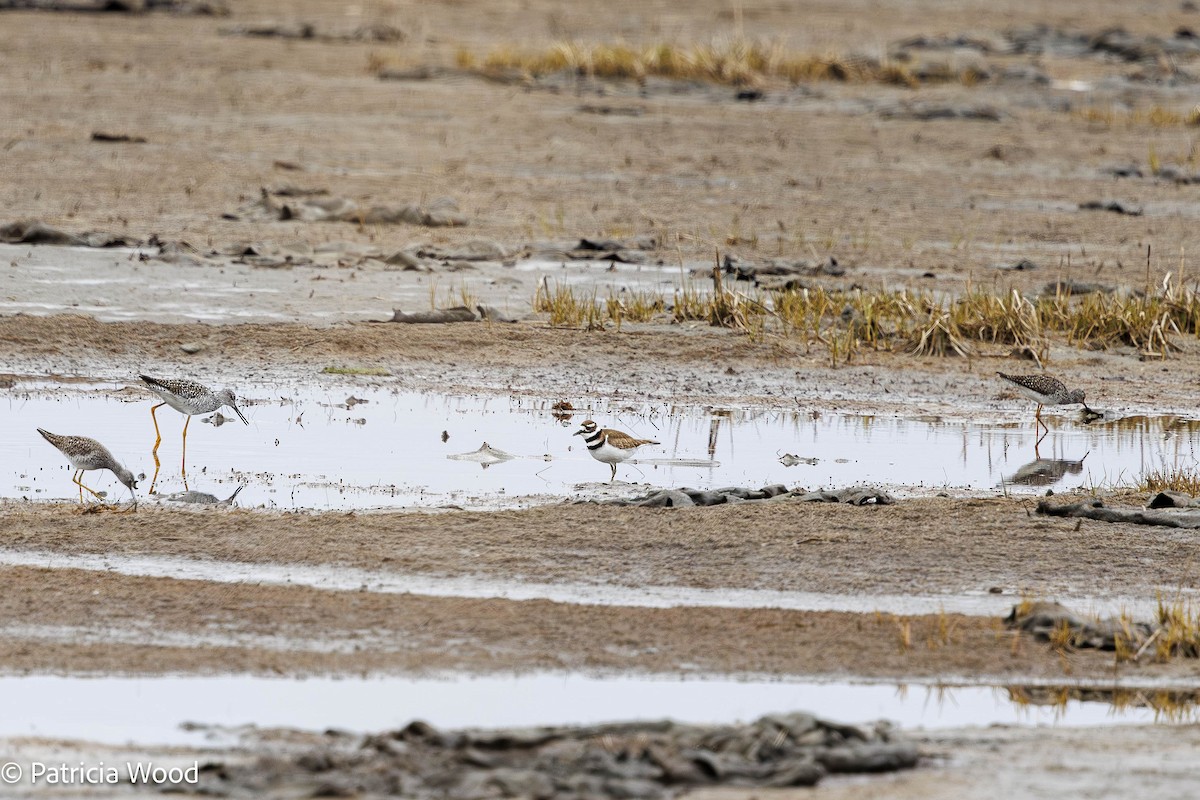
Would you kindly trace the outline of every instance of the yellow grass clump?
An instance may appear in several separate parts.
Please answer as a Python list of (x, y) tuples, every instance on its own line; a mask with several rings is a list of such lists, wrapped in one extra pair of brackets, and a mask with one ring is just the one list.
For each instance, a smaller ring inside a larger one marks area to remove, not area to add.
[[(923, 82), (955, 81), (972, 86), (982, 78), (975, 70), (937, 69), (920, 79), (905, 65), (870, 58), (794, 53), (778, 42), (754, 40), (743, 37), (729, 37), (706, 44), (681, 45), (664, 42), (635, 45), (619, 42), (582, 43), (575, 41), (557, 42), (542, 50), (521, 49), (507, 44), (493, 49), (482, 61), (482, 71), (519, 70), (535, 77), (565, 71), (596, 78), (623, 79), (640, 79), (651, 76), (682, 80), (696, 80), (737, 86), (758, 84), (773, 79), (794, 83), (821, 81), (872, 82), (914, 87)], [(475, 60), (459, 57), (460, 68), (474, 69)]]

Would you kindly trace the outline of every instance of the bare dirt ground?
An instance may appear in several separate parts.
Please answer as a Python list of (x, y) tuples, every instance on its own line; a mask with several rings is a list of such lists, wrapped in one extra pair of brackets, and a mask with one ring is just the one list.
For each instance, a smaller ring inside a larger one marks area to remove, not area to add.
[[(972, 48), (913, 51), (917, 60), (983, 66), (1006, 79), (899, 86), (829, 82), (765, 85), (761, 102), (736, 102), (732, 86), (484, 78), (456, 67), (463, 52), (480, 61), (497, 48), (546, 48), (558, 41), (707, 43), (722, 36), (774, 37), (800, 53), (888, 58), (891, 45), (910, 36), (970, 33), (992, 38), (1036, 25), (1091, 35), (1118, 25), (1135, 37), (1170, 39), (1199, 19), (1183, 5), (1149, 12), (1126, 3), (807, 3), (800, 7), (746, 3), (383, 2), (358, 5), (253, 0), (233, 5), (230, 17), (1, 11), (0, 223), (33, 218), (74, 233), (104, 229), (142, 242), (152, 236), (230, 255), (241, 243), (314, 249), (334, 245), (382, 255), (415, 244), (449, 246), (483, 238), (518, 253), (584, 237), (658, 236), (657, 260), (703, 268), (716, 249), (741, 258), (837, 259), (847, 272), (820, 283), (961, 291), (968, 283), (1031, 291), (1063, 276), (1134, 290), (1191, 271), (1200, 214), (1193, 185), (1152, 174), (1162, 164), (1188, 176), (1197, 166), (1186, 58)], [(1194, 680), (1188, 663), (1115, 665), (1111, 654), (1058, 651), (1005, 631), (996, 618), (687, 607), (658, 609), (227, 584), (23, 566), (0, 568), (0, 671), (135, 674), (248, 672), (290, 675), (548, 669), (706, 673), (939, 680)], [(0, 531), (8, 549), (381, 569), (407, 574), (566, 583), (875, 595), (987, 593), (1139, 598), (1197, 587), (1197, 543), (1189, 531), (1037, 518), (1025, 500), (927, 498), (880, 509), (822, 505), (653, 510), (568, 505), (504, 513), (281, 515), (238, 511), (81, 514), (71, 505), (0, 504)], [(602, 332), (547, 328), (538, 318), (515, 325), (399, 326), (332, 318), (283, 324), (101, 323), (48, 303), (47, 316), (0, 316), (0, 392), (28, 380), (128, 379), (141, 369), (271, 381), (316, 381), (323, 366), (385, 367), (392, 383), (419, 390), (665, 399), (719, 405), (997, 418), (1027, 413), (990, 374), (1033, 369), (996, 345), (970, 360), (865, 350), (835, 369), (823, 344), (688, 325), (630, 325)], [(1194, 746), (1192, 728), (1114, 728), (1082, 732), (1022, 729), (918, 734), (931, 769), (879, 782), (830, 782), (817, 797), (1037, 797), (1063, 794), (1186, 796), (1195, 768), (1162, 768), (1172, 752)], [(1191, 413), (1200, 349), (1186, 340), (1170, 361), (1140, 360), (1132, 347), (1090, 352), (1055, 342), (1050, 365), (1087, 388), (1090, 404), (1124, 413)], [(325, 190), (367, 206), (453, 199), (468, 221), (462, 228), (263, 220), (223, 217), (280, 184)], [(385, 23), (403, 32), (401, 43), (232, 36), (237, 25), (302, 22), (327, 35)], [(16, 259), (0, 268), (0, 295), (14, 302), (47, 298), (41, 277)], [(927, 110), (987, 111), (978, 119), (914, 119)], [(1079, 209), (1079, 204), (1114, 199), (1141, 215)], [(144, 137), (145, 143), (93, 141), (93, 132)], [(195, 268), (199, 281), (222, 282), (219, 265)], [(408, 80), (380, 80), (379, 67), (412, 71)], [(1120, 753), (1124, 777), (1100, 777)], [(999, 270), (1027, 258), (1035, 269)]]
[[(627, 587), (632, 605), (640, 586), (772, 590), (858, 596), (866, 613), (818, 613), (772, 609), (644, 608), (462, 598), (179, 580), (64, 569), (6, 568), (5, 618), (21, 622), (8, 632), (15, 640), (45, 638), (36, 647), (12, 645), (0, 655), (7, 669), (151, 672), (244, 670), (305, 674), (345, 671), (415, 671), (544, 668), (661, 671), (689, 663), (699, 672), (889, 678), (986, 677), (990, 680), (1091, 678), (1151, 682), (1171, 676), (1190, 681), (1190, 664), (1117, 664), (1110, 653), (1057, 651), (1013, 634), (996, 618), (935, 614), (908, 619), (872, 610), (872, 595), (1002, 593), (1011, 599), (1087, 595), (1103, 584), (1103, 595), (1149, 599), (1178, 587), (1195, 589), (1196, 547), (1190, 532), (1032, 517), (1014, 501), (930, 499), (877, 508), (814, 504), (681, 510), (556, 506), (528, 511), (483, 513), (303, 515), (234, 511), (86, 515), (69, 506), (9, 505), (0, 507), (7, 545), (13, 550), (107, 557), (169, 556), (241, 563), (325, 565), (412, 575)], [(228, 638), (228, 646), (202, 649), (161, 645), (216, 630)], [(143, 647), (131, 648), (128, 633), (110, 645), (104, 638), (133, 619), (140, 623)], [(316, 652), (320, 642), (363, 646), (342, 654)], [(294, 643), (289, 647), (262, 646), (273, 635)]]

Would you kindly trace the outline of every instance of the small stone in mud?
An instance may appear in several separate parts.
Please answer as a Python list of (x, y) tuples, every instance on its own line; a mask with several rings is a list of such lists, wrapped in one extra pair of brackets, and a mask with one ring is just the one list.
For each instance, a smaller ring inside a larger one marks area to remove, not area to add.
[(452, 308), (406, 313), (399, 309), (394, 309), (394, 315), (390, 322), (417, 324), (430, 324), (468, 322), (478, 321), (479, 318), (474, 311), (464, 306), (458, 306)]
[(195, 354), (205, 349), (203, 344), (196, 342), (188, 342), (180, 345), (180, 349), (187, 354)]
[(90, 137), (92, 141), (112, 143), (147, 143), (146, 137), (126, 134), (115, 134), (99, 131), (93, 131)]
[(1144, 212), (1142, 207), (1134, 206), (1118, 200), (1100, 200), (1098, 201), (1089, 201), (1078, 204), (1079, 210), (1094, 210), (1107, 211), (1119, 214), (1131, 216), (1142, 216)]

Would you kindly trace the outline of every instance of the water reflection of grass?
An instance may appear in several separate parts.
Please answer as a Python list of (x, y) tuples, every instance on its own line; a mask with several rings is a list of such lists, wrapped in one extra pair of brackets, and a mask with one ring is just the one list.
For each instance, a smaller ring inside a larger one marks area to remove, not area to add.
[(1162, 688), (1132, 688), (1116, 687), (1106, 688), (1071, 686), (1018, 686), (1004, 687), (1010, 702), (1020, 707), (1047, 707), (1055, 709), (1061, 717), (1065, 717), (1072, 702), (1084, 702), (1103, 703), (1110, 705), (1116, 714), (1142, 708), (1152, 710), (1156, 721), (1177, 723), (1197, 721), (1200, 717), (1196, 710), (1200, 707), (1200, 690), (1177, 690)]

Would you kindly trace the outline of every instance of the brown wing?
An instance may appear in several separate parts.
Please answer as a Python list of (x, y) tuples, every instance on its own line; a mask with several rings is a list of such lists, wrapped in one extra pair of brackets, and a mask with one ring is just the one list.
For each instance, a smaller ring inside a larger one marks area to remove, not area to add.
[(160, 379), (145, 375), (139, 375), (143, 382), (153, 390), (164, 390), (176, 396), (187, 400), (191, 400), (208, 395), (210, 391), (204, 386), (195, 381), (184, 379)]
[(642, 445), (659, 444), (657, 441), (642, 439), (637, 439), (623, 432), (611, 429), (606, 429), (602, 432), (606, 435), (606, 440), (608, 444), (614, 447), (625, 450), (633, 449)]
[(1045, 375), (1010, 375), (1002, 373), (996, 373), (1003, 378), (1017, 385), (1045, 395), (1050, 395), (1066, 392), (1066, 387), (1061, 380)]

